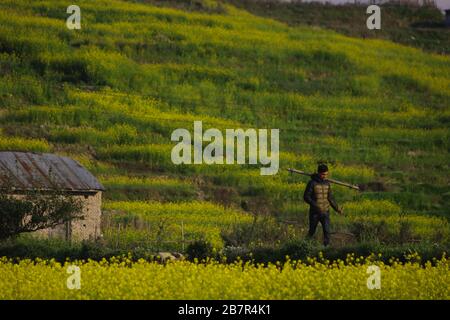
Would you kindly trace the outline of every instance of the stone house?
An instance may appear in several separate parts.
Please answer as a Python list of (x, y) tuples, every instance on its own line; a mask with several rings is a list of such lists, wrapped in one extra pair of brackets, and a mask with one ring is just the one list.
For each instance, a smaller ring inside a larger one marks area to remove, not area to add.
[(0, 191), (19, 199), (31, 191), (44, 195), (56, 190), (64, 195), (76, 197), (82, 204), (82, 214), (85, 218), (71, 221), (65, 224), (49, 229), (38, 230), (34, 234), (45, 237), (53, 237), (76, 241), (88, 239), (95, 239), (101, 235), (101, 205), (102, 193), (105, 189), (92, 174), (77, 162), (70, 158), (47, 153), (23, 152), (1, 151), (0, 156)]

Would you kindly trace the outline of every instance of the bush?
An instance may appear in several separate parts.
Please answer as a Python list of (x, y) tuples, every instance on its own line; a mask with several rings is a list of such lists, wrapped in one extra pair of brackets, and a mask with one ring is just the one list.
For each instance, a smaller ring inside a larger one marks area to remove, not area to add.
[(67, 258), (75, 258), (79, 257), (80, 245), (72, 245), (64, 240), (56, 239), (39, 239), (28, 236), (20, 236), (22, 237), (1, 242), (0, 245), (0, 256), (4, 256), (12, 258), (29, 259), (41, 258), (44, 259), (49, 259), (53, 258), (58, 261), (63, 261)]
[(202, 240), (197, 240), (188, 245), (186, 252), (188, 256), (189, 260), (193, 261), (195, 259), (202, 260), (213, 256), (213, 246), (209, 242)]
[(422, 261), (430, 261), (434, 258), (442, 257), (442, 253), (448, 253), (450, 248), (448, 243), (438, 244), (434, 244), (426, 242), (414, 244), (394, 245), (390, 244), (390, 245), (381, 244), (376, 242), (366, 242), (340, 248), (327, 247), (323, 251), (323, 256), (330, 260), (345, 259), (348, 254), (353, 254), (357, 257), (363, 256), (365, 257), (370, 255), (373, 253), (382, 255), (378, 259), (388, 263), (391, 258), (396, 258), (403, 262), (407, 262), (407, 256), (412, 253), (417, 253), (422, 257)]
[(440, 258), (444, 253), (448, 253), (450, 248), (448, 243), (436, 244), (425, 242), (416, 244), (394, 245), (386, 245), (375, 242), (365, 242), (338, 248), (329, 246), (324, 248), (321, 246), (314, 246), (312, 242), (305, 240), (299, 240), (297, 241), (291, 241), (279, 247), (266, 245), (252, 248), (244, 247), (227, 247), (221, 252), (225, 256), (224, 260), (230, 263), (238, 260), (251, 261), (254, 263), (285, 262), (288, 255), (290, 260), (304, 260), (308, 257), (312, 258), (316, 258), (320, 260), (327, 259), (331, 261), (339, 260), (346, 260), (347, 256), (351, 254), (356, 257), (365, 257), (381, 254), (377, 259), (389, 264), (391, 258), (398, 258), (402, 263), (408, 260), (407, 256), (413, 253), (417, 253), (422, 257), (422, 261), (432, 261), (433, 258)]
[(289, 242), (288, 242), (282, 246), (280, 250), (283, 257), (289, 256), (291, 259), (295, 260), (304, 259), (309, 256), (313, 253), (313, 247), (311, 241), (305, 240), (293, 240)]
[(293, 260), (305, 259), (307, 257), (316, 255), (318, 251), (314, 249), (311, 242), (307, 240), (292, 240), (279, 247), (272, 245), (262, 245), (250, 248), (246, 247), (232, 247), (234, 246), (225, 247), (222, 253), (226, 258), (225, 260), (230, 263), (237, 260), (252, 261), (255, 263), (264, 263), (281, 261), (285, 261), (287, 256)]

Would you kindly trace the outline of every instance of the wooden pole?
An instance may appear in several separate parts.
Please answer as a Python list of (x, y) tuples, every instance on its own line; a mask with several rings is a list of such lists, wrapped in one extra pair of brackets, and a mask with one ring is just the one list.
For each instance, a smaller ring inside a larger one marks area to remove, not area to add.
[(181, 222), (181, 226), (182, 242), (182, 249), (183, 253), (185, 249), (185, 244), (184, 229), (184, 224), (182, 220)]
[(118, 232), (116, 242), (116, 249), (118, 249), (119, 245), (120, 233), (121, 229), (121, 225), (119, 222), (118, 227)]
[[(348, 187), (359, 191), (360, 189), (357, 185), (353, 185), (348, 183), (343, 182), (332, 179), (326, 179), (327, 182), (328, 180), (331, 184), (332, 183)], [(312, 176), (314, 174), (304, 172), (304, 171), (288, 168), (287, 170), (290, 172), (304, 175), (308, 176)]]

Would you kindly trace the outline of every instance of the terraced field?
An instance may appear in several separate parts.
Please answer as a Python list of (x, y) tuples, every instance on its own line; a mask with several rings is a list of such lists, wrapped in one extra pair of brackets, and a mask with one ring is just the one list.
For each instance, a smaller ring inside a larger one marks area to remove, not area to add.
[[(227, 244), (221, 236), (226, 229), (251, 225), (259, 217), (267, 217), (274, 226), (292, 221), (286, 232), (286, 238), (304, 237), (307, 208), (302, 198), (306, 177), (289, 175), (284, 169), (291, 167), (313, 172), (319, 161), (329, 162), (333, 178), (361, 185), (361, 193), (334, 186), (335, 198), (346, 207), (346, 216), (333, 219), (334, 232), (353, 233), (357, 241), (376, 240), (388, 244), (411, 243), (449, 243), (449, 134), (450, 60), (448, 56), (432, 54), (386, 41), (353, 39), (321, 28), (293, 27), (265, 18), (258, 17), (226, 4), (203, 0), (200, 11), (165, 8), (128, 1), (77, 1), (82, 11), (82, 30), (69, 30), (65, 27), (66, 5), (58, 1), (4, 1), (0, 2), (0, 149), (53, 152), (77, 159), (99, 178), (107, 189), (104, 198), (104, 236), (107, 241), (131, 247), (158, 240), (158, 233), (166, 235), (161, 240), (168, 249), (178, 248), (182, 223), (187, 240), (205, 238), (219, 249)], [(192, 130), (194, 120), (202, 120), (204, 128), (280, 128), (280, 172), (274, 176), (261, 176), (256, 165), (174, 165), (170, 159), (172, 131), (177, 128)]]

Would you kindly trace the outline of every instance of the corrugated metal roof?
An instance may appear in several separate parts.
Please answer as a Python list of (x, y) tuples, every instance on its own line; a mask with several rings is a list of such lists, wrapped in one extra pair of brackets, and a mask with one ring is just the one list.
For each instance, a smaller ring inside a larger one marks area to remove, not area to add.
[(47, 153), (21, 152), (9, 152), (0, 152), (0, 187), (5, 188), (13, 188), (17, 190), (54, 190), (77, 191), (84, 191), (105, 190), (104, 188), (93, 175), (77, 162), (70, 158)]

